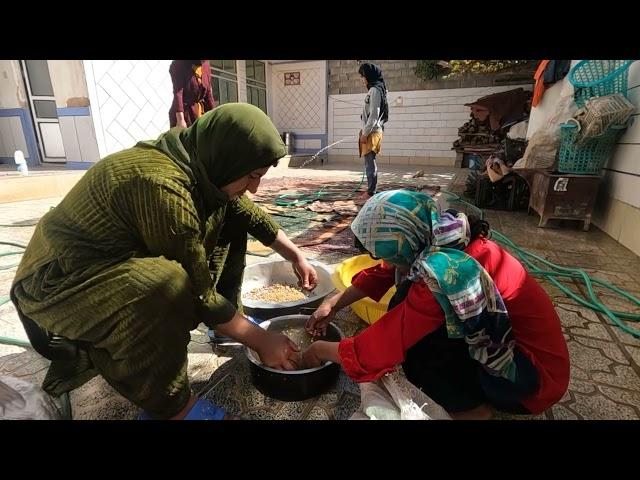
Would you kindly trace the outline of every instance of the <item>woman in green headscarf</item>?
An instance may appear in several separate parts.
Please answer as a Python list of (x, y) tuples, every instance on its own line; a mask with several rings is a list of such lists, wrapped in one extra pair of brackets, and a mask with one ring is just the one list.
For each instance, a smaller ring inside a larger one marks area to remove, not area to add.
[(106, 157), (87, 172), (55, 209), (40, 219), (13, 281), (11, 296), (27, 331), (40, 328), (65, 338), (78, 348), (72, 357), (61, 355), (52, 362), (43, 387), (54, 396), (77, 387), (99, 373), (121, 394), (144, 409), (149, 418), (223, 418), (224, 411), (192, 395), (187, 376), (187, 347), (191, 331), (201, 322), (255, 350), (268, 367), (294, 369), (298, 347), (282, 335), (267, 332), (243, 318), (239, 299), (248, 232), (290, 261), (304, 288), (314, 288), (317, 278), (315, 270), (269, 216), (244, 195), (245, 190), (255, 193), (261, 178), (287, 151), (274, 125), (260, 109), (248, 104), (226, 104), (205, 114), (187, 129), (175, 128), (150, 141)]

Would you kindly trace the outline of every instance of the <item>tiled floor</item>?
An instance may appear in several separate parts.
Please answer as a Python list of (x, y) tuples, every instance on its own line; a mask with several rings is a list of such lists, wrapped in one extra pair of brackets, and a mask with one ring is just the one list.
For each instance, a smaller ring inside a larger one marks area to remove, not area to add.
[[(570, 354), (571, 364), (571, 380), (566, 397), (543, 416), (552, 419), (640, 419), (640, 340), (624, 332), (603, 314), (580, 306), (547, 281), (541, 283), (553, 300), (561, 319)], [(596, 228), (588, 232), (581, 231), (579, 223), (568, 223), (561, 228), (551, 228), (541, 229), (537, 227), (538, 217), (534, 214), (528, 215), (524, 212), (497, 212), (487, 211), (487, 219), (495, 229), (506, 235), (520, 247), (559, 265), (583, 268), (591, 277), (614, 285), (640, 298), (640, 283), (637, 277), (640, 270), (640, 258)], [(619, 297), (606, 288), (596, 286), (595, 290), (601, 300), (611, 309), (640, 314), (640, 307)], [(561, 282), (577, 293), (587, 294), (586, 287), (580, 282), (570, 280)], [(640, 322), (627, 322), (632, 328), (640, 329)]]
[[(624, 332), (605, 316), (578, 305), (545, 279), (542, 284), (551, 297), (561, 318), (571, 357), (571, 382), (567, 393), (560, 403), (542, 415), (526, 417), (533, 419), (640, 419), (640, 340)], [(212, 350), (202, 331), (194, 331), (189, 349), (189, 373), (196, 391), (225, 407), (231, 412), (251, 418), (280, 419), (346, 419), (357, 407), (359, 398), (357, 386), (341, 375), (341, 380), (333, 390), (318, 398), (302, 402), (281, 402), (265, 397), (251, 386), (246, 361), (240, 349), (232, 348)], [(583, 268), (593, 277), (610, 283), (640, 298), (640, 258), (593, 226), (590, 232), (583, 232), (579, 223), (568, 223), (560, 228), (537, 228), (538, 217), (534, 214), (487, 211), (487, 219), (495, 229), (506, 235), (519, 246), (556, 264)], [(99, 377), (71, 393), (75, 419), (122, 419), (135, 417), (137, 409), (116, 393)], [(47, 362), (31, 351), (18, 347), (0, 345), (0, 374), (17, 376), (39, 384), (46, 373)], [(0, 225), (37, 219), (60, 200), (52, 199), (0, 205)], [(11, 303), (0, 307), (0, 336), (26, 338)], [(640, 314), (640, 308), (596, 286), (602, 301), (612, 309)], [(452, 189), (463, 184), (465, 171), (450, 169), (434, 169), (434, 179), (444, 186), (453, 183)], [(27, 243), (34, 227), (0, 227), (0, 239)], [(348, 309), (340, 316), (339, 324), (348, 335), (366, 326)], [(15, 269), (0, 270), (0, 297), (7, 295)], [(289, 169), (282, 175), (319, 176), (322, 171)], [(357, 178), (359, 172), (348, 166), (331, 172), (331, 176), (348, 171), (351, 179)], [(0, 257), (0, 266), (14, 262), (19, 257)], [(568, 280), (567, 285), (575, 291), (584, 289), (576, 282)], [(401, 170), (388, 171), (388, 178), (401, 176)], [(334, 253), (328, 261), (333, 264), (343, 259)], [(12, 251), (10, 247), (0, 245), (0, 252)], [(249, 262), (264, 260), (258, 257), (248, 257)], [(638, 322), (627, 322), (631, 327), (640, 328)], [(513, 418), (498, 414), (496, 418)]]

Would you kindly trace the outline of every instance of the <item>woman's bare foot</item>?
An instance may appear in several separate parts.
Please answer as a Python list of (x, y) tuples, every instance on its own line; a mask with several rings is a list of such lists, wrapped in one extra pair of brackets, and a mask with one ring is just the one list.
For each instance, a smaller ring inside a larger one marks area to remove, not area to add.
[(482, 405), (470, 410), (458, 412), (449, 412), (449, 415), (455, 420), (490, 420), (493, 415), (491, 410), (486, 404), (482, 404)]

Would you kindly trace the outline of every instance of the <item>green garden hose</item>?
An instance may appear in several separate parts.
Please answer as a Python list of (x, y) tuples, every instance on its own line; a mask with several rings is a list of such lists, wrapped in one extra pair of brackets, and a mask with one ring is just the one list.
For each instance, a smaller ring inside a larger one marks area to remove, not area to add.
[[(640, 314), (634, 314), (626, 312), (614, 311), (610, 309), (600, 301), (593, 288), (594, 283), (608, 289), (623, 297), (636, 305), (640, 306), (640, 300), (627, 292), (606, 282), (592, 278), (582, 269), (559, 266), (521, 248), (514, 244), (509, 238), (497, 231), (492, 229), (492, 238), (514, 252), (532, 275), (542, 277), (558, 288), (567, 296), (583, 306), (606, 315), (622, 330), (636, 337), (640, 337), (640, 330), (629, 327), (620, 318), (633, 321), (640, 321)], [(325, 186), (315, 194), (284, 194), (276, 199), (276, 204), (282, 206), (301, 206), (323, 198)], [(558, 281), (558, 277), (582, 280), (588, 293), (588, 298), (581, 297)], [(442, 189), (441, 192), (453, 198), (455, 202), (464, 204), (468, 209), (475, 211), (480, 218), (484, 219), (484, 212), (479, 208), (463, 199), (459, 195)], [(534, 261), (542, 263), (547, 269), (541, 268), (534, 263)], [(360, 183), (354, 192), (358, 190), (364, 181), (364, 173)], [(286, 198), (294, 198), (294, 200), (283, 200)]]
[[(595, 311), (603, 313), (613, 321), (619, 328), (635, 337), (640, 337), (640, 330), (630, 327), (620, 320), (620, 318), (635, 321), (640, 321), (640, 314), (634, 314), (626, 312), (613, 311), (601, 302), (593, 288), (593, 284), (599, 285), (620, 295), (636, 305), (640, 306), (640, 300), (627, 292), (606, 282), (591, 278), (583, 269), (558, 266), (542, 258), (515, 245), (509, 238), (492, 228), (491, 232), (492, 238), (514, 252), (532, 275), (543, 277), (569, 297), (581, 305)], [(583, 281), (588, 293), (588, 298), (581, 297), (558, 281), (557, 277), (577, 279)], [(482, 210), (466, 201), (455, 193), (442, 190), (447, 195), (453, 197), (455, 202), (462, 203), (468, 208), (475, 210), (480, 218), (485, 218)], [(539, 262), (550, 269), (544, 269), (537, 266), (534, 261)]]
[[(628, 326), (621, 319), (640, 321), (640, 314), (634, 314), (626, 312), (613, 311), (601, 302), (593, 288), (593, 284), (597, 284), (618, 294), (636, 305), (640, 306), (640, 300), (627, 292), (606, 282), (592, 278), (582, 269), (558, 266), (546, 260), (517, 246), (507, 237), (496, 230), (492, 230), (492, 238), (514, 252), (532, 275), (543, 277), (580, 305), (606, 315), (620, 328), (634, 337), (640, 337), (640, 330)], [(317, 192), (312, 194), (284, 194), (277, 197), (275, 201), (276, 205), (290, 207), (307, 205), (317, 200), (333, 200), (329, 196), (337, 193), (324, 191), (332, 185), (326, 185)], [(588, 293), (588, 298), (581, 297), (558, 281), (556, 277), (578, 279), (583, 281)], [(442, 189), (441, 192), (453, 198), (455, 202), (461, 203), (471, 210), (476, 211), (480, 219), (484, 218), (484, 211), (462, 199), (459, 195)], [(62, 415), (64, 419), (71, 419), (72, 415), (69, 394), (65, 393), (60, 398), (62, 405)], [(33, 348), (28, 341), (0, 336), (0, 344), (11, 345), (27, 348)], [(0, 241), (0, 245), (5, 245), (25, 249), (26, 245), (15, 242)], [(360, 188), (364, 181), (365, 173), (363, 172), (360, 182), (350, 195), (342, 198), (351, 198)], [(9, 296), (0, 296), (0, 307), (11, 300)], [(0, 256), (22, 255), (23, 251), (1, 253)], [(12, 268), (19, 264), (0, 266), (0, 270)], [(539, 262), (550, 269), (544, 269), (537, 266), (534, 261)]]
[[(514, 252), (532, 275), (543, 277), (563, 292), (567, 296), (586, 308), (605, 314), (616, 325), (624, 331), (640, 339), (640, 330), (628, 326), (621, 319), (640, 321), (640, 314), (636, 314), (611, 310), (600, 301), (593, 288), (594, 283), (608, 289), (640, 307), (640, 300), (627, 292), (606, 282), (592, 278), (583, 269), (558, 266), (542, 258), (515, 245), (509, 238), (497, 231), (492, 229), (492, 238)], [(276, 198), (275, 203), (280, 206), (300, 206), (308, 204), (334, 193), (324, 191), (331, 185), (327, 185), (314, 194), (283, 194)], [(588, 293), (588, 299), (580, 296), (559, 282), (557, 278), (569, 278), (583, 281)], [(484, 212), (479, 208), (469, 203), (453, 192), (441, 190), (442, 193), (452, 198), (455, 202), (463, 204), (471, 210), (476, 212), (480, 218), (484, 218)], [(26, 249), (26, 245), (14, 242), (1, 241), (0, 245), (7, 245)], [(363, 172), (360, 182), (353, 192), (358, 191), (364, 181), (365, 176)], [(8, 343), (4, 340), (12, 340), (16, 342), (23, 342), (19, 340), (0, 337), (0, 343)], [(0, 306), (9, 301), (9, 297), (0, 297)], [(0, 256), (17, 255), (23, 252), (10, 252), (1, 254)], [(18, 264), (0, 267), (0, 269), (12, 268)], [(538, 266), (533, 262), (540, 262), (546, 269)]]

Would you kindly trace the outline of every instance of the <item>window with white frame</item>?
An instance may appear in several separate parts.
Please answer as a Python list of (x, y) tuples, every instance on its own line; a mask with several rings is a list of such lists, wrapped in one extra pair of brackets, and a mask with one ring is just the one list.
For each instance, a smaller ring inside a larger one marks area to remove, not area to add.
[(247, 95), (247, 102), (258, 107), (267, 113), (266, 90), (266, 71), (264, 62), (257, 60), (246, 60), (246, 73)]
[(212, 89), (213, 95), (216, 105), (220, 105), (238, 101), (238, 84), (236, 64), (236, 60), (210, 60), (212, 75)]

